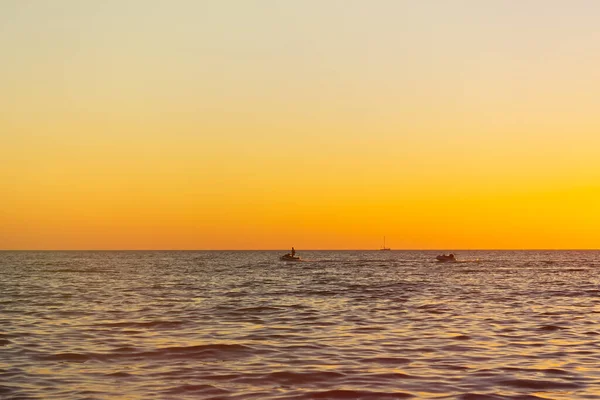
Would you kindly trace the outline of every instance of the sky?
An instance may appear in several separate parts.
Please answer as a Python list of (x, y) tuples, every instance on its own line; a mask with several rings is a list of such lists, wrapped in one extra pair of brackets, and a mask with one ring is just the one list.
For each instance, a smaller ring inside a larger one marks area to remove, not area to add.
[(600, 61), (600, 2), (536, 0), (513, 1), (271, 0), (103, 0), (1, 0), (0, 11), (0, 249), (289, 249), (379, 249), (384, 243), (393, 249), (599, 249), (600, 245)]

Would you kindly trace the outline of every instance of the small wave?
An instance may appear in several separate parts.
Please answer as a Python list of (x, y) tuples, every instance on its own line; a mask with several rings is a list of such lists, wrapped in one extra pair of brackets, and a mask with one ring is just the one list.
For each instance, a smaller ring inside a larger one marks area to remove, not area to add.
[(373, 358), (368, 358), (360, 359), (359, 361), (363, 363), (375, 363), (387, 365), (394, 365), (407, 364), (413, 361), (412, 360), (407, 358), (382, 357), (375, 357)]
[(247, 374), (241, 375), (234, 379), (235, 384), (260, 384), (264, 382), (269, 382), (276, 385), (284, 387), (297, 386), (321, 386), (325, 383), (330, 384), (345, 378), (345, 374), (331, 371), (300, 372), (284, 371), (278, 371), (278, 372), (259, 374)]
[(436, 315), (448, 313), (449, 309), (447, 305), (441, 304), (426, 304), (416, 307), (416, 308), (421, 311), (428, 314), (436, 314)]
[(309, 393), (297, 397), (293, 397), (290, 399), (341, 399), (364, 400), (391, 399), (404, 399), (414, 397), (414, 396), (408, 393), (400, 392), (378, 392), (359, 390), (346, 390), (338, 389), (336, 390), (322, 391)]
[[(384, 259), (378, 258), (380, 259), (370, 259), (350, 260), (346, 260), (340, 261), (345, 264), (368, 263), (381, 263), (385, 261), (393, 261), (393, 259)], [(388, 264), (383, 264), (386, 265)]]
[(516, 379), (511, 380), (507, 380), (500, 382), (503, 384), (519, 388), (530, 389), (576, 389), (582, 387), (579, 384), (570, 382), (565, 382), (542, 380)]
[(313, 351), (319, 351), (323, 349), (323, 346), (314, 344), (299, 344), (295, 345), (287, 345), (281, 346), (281, 349), (287, 351), (300, 351), (304, 350)]
[(6, 386), (0, 385), (0, 395), (7, 395), (14, 391), (13, 390), (12, 388)]
[(335, 290), (314, 290), (316, 291), (312, 291), (300, 292), (305, 295), (324, 296), (338, 296), (340, 295), (339, 291)]
[(537, 330), (542, 331), (555, 331), (559, 330), (568, 329), (557, 325), (544, 325), (538, 328), (537, 329)]
[(337, 372), (328, 371), (324, 372), (299, 372), (282, 371), (271, 373), (265, 376), (266, 379), (280, 383), (289, 384), (298, 384), (310, 382), (314, 382), (327, 380), (327, 381), (339, 378), (343, 378), (345, 374)]
[(78, 273), (76, 274), (83, 273), (97, 273), (101, 274), (107, 272), (111, 272), (111, 270), (95, 269), (58, 269), (54, 270), (50, 270), (46, 271), (43, 272), (50, 273)]
[(212, 380), (221, 381), (232, 381), (239, 377), (240, 375), (236, 373), (234, 374), (226, 374), (210, 375), (210, 379)]
[(468, 340), (472, 339), (472, 337), (468, 335), (466, 335), (462, 334), (464, 335), (459, 335), (452, 337), (451, 338), (451, 339), (458, 340)]
[(252, 349), (248, 346), (238, 344), (209, 344), (205, 345), (183, 346), (168, 347), (161, 350), (168, 350), (174, 352), (193, 352), (211, 350), (220, 350), (218, 351), (227, 350), (248, 350)]
[(563, 312), (555, 311), (547, 311), (542, 313), (539, 315), (548, 316), (559, 316), (563, 315)]
[(400, 373), (394, 372), (396, 373), (385, 373), (371, 374), (365, 375), (371, 380), (378, 380), (386, 382), (393, 381), (401, 379), (403, 380), (410, 379), (423, 379), (422, 377), (414, 375), (404, 373)]
[(177, 327), (186, 323), (183, 321), (166, 321), (156, 320), (158, 321), (136, 322), (125, 322), (105, 323), (95, 324), (92, 326), (101, 327), (124, 328), (162, 328)]
[(440, 307), (444, 307), (444, 305), (442, 304), (427, 304), (419, 306), (416, 308), (421, 310), (425, 309), (436, 309)]
[(464, 371), (469, 370), (472, 368), (468, 366), (459, 365), (447, 364), (439, 364), (439, 367), (433, 366), (433, 368), (447, 370)]
[(139, 330), (125, 329), (121, 331), (122, 334), (129, 335), (139, 335), (145, 333), (145, 331), (141, 330)]
[(478, 350), (478, 348), (474, 347), (465, 346), (459, 345), (449, 345), (441, 348), (443, 351), (456, 352), (474, 352)]
[[(171, 360), (178, 358), (222, 359), (233, 356), (240, 356), (250, 352), (251, 348), (247, 346), (236, 344), (211, 344), (204, 345), (177, 347), (167, 347), (152, 351), (143, 352), (131, 347), (122, 347), (110, 353), (61, 353), (37, 356), (38, 360), (47, 361), (72, 362), (78, 362), (83, 363), (91, 360), (102, 361), (108, 361), (116, 359), (131, 358), (163, 358)], [(255, 349), (252, 353), (256, 354)]]
[(56, 353), (58, 354), (45, 355), (38, 357), (40, 360), (47, 361), (72, 362), (85, 362), (90, 360), (94, 357), (90, 354), (70, 353)]
[(562, 369), (550, 368), (546, 369), (542, 369), (541, 372), (543, 372), (547, 374), (558, 375), (566, 375), (570, 374), (566, 371)]
[(383, 327), (373, 326), (367, 326), (365, 327), (359, 327), (352, 330), (353, 333), (360, 334), (369, 334), (369, 333), (385, 331), (387, 329)]
[(308, 309), (312, 307), (310, 307), (305, 305), (299, 304), (294, 304), (290, 305), (282, 306), (285, 307), (293, 309)]
[(206, 384), (199, 384), (195, 385), (191, 384), (186, 384), (188, 385), (183, 385), (173, 388), (167, 390), (162, 393), (170, 395), (183, 395), (190, 394), (201, 395), (199, 394), (208, 395), (225, 395), (229, 393), (227, 390), (222, 389)]
[(177, 347), (168, 347), (153, 351), (140, 354), (146, 356), (172, 359), (173, 358), (214, 358), (220, 359), (232, 356), (237, 356), (244, 355), (251, 352), (256, 353), (251, 347), (239, 344), (210, 344), (206, 345), (202, 345)]
[(241, 291), (239, 292), (229, 292), (224, 294), (224, 296), (229, 297), (236, 298), (241, 297), (245, 297), (249, 295), (249, 293), (245, 291)]
[(483, 394), (475, 393), (465, 393), (467, 394), (463, 394), (458, 397), (459, 400), (501, 400), (506, 398), (500, 396)]
[(10, 344), (11, 343), (10, 340), (6, 339), (0, 339), (0, 346), (6, 346)]
[(259, 306), (255, 307), (251, 307), (241, 308), (234, 311), (236, 312), (247, 313), (251, 313), (272, 312), (277, 312), (282, 311), (280, 308), (268, 306)]
[(114, 373), (105, 374), (106, 377), (130, 377), (133, 375), (125, 372), (116, 372)]
[(132, 353), (139, 352), (139, 349), (137, 349), (134, 347), (128, 346), (124, 346), (126, 347), (121, 347), (114, 350), (113, 353), (121, 353), (119, 354), (126, 353)]
[(544, 398), (533, 395), (525, 395), (507, 396), (503, 396), (491, 394), (467, 393), (458, 397), (458, 399), (463, 400), (539, 400), (547, 399), (544, 396)]

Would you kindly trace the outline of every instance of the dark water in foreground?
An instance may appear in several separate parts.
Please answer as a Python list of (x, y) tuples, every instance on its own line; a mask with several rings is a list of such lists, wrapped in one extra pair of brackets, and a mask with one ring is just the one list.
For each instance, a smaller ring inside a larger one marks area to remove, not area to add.
[(299, 252), (308, 262), (287, 264), (276, 260), (282, 252), (0, 252), (0, 399), (420, 399), (600, 399), (600, 252), (460, 252), (457, 257), (468, 262), (445, 264), (431, 262), (437, 252)]

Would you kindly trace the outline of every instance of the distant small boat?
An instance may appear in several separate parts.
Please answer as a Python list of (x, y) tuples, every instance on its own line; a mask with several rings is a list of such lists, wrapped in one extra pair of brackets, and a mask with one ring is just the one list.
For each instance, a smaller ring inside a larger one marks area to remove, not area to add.
[(455, 255), (451, 253), (452, 254), (446, 255), (444, 254), (436, 256), (436, 260), (439, 262), (456, 262), (456, 260)]
[(280, 257), (281, 262), (282, 261), (299, 261), (302, 259), (299, 257), (293, 256), (290, 254), (286, 254)]
[(385, 247), (385, 237), (384, 235), (383, 242), (383, 247), (379, 250), (384, 251), (390, 251), (391, 249), (387, 247)]
[(296, 257), (295, 254), (296, 252), (293, 246), (291, 252), (292, 253), (288, 253), (280, 257), (280, 260), (283, 261), (299, 261), (301, 260), (300, 257)]

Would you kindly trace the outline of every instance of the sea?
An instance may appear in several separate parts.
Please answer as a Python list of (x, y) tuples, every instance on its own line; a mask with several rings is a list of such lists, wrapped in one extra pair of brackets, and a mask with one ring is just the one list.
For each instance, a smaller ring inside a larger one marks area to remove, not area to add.
[(0, 251), (0, 399), (245, 399), (276, 400), (291, 399), (600, 399), (600, 251), (457, 251), (457, 263), (437, 263), (434, 258), (442, 251), (297, 251), (303, 262), (279, 262), (280, 251)]

